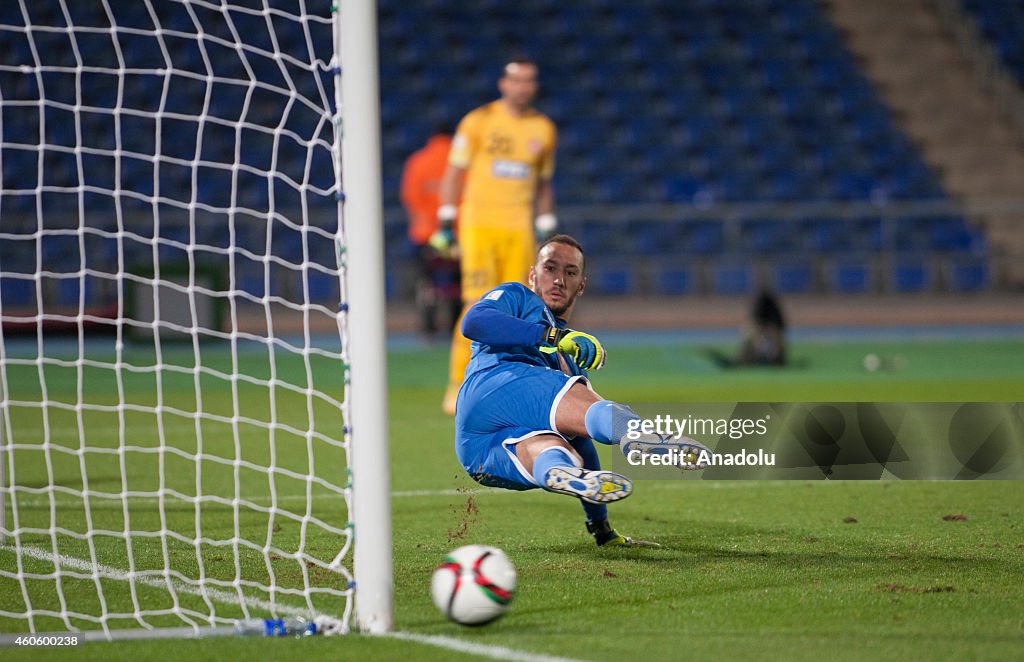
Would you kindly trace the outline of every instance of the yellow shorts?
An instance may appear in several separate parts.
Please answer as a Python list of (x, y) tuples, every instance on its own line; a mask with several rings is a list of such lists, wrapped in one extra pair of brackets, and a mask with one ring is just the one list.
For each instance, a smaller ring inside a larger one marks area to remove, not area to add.
[(502, 283), (513, 281), (526, 283), (529, 270), (534, 262), (536, 248), (532, 222), (527, 214), (524, 223), (518, 222), (501, 225), (490, 223), (483, 224), (473, 222), (472, 212), (464, 208), (460, 214), (459, 237), (462, 297), (464, 302), (471, 302), (479, 299), (487, 292)]

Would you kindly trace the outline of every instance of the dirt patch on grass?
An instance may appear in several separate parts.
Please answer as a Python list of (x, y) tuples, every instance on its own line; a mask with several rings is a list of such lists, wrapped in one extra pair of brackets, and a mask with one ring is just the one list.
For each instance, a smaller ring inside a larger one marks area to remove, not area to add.
[(954, 586), (944, 586), (922, 587), (911, 585), (904, 585), (896, 583), (887, 583), (879, 585), (879, 590), (883, 592), (892, 593), (915, 593), (919, 594), (936, 593), (950, 593), (958, 591)]

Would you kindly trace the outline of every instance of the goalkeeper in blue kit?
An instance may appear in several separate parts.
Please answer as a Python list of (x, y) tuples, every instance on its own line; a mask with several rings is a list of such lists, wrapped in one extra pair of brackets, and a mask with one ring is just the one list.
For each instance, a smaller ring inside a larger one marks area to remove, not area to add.
[[(619, 535), (608, 522), (607, 504), (628, 497), (634, 487), (627, 476), (602, 469), (594, 441), (620, 446), (624, 454), (633, 449), (646, 453), (674, 452), (692, 460), (708, 449), (691, 439), (669, 440), (653, 435), (626, 436), (630, 423), (640, 417), (625, 405), (602, 399), (590, 386), (586, 371), (600, 369), (606, 360), (605, 350), (594, 336), (566, 327), (586, 283), (584, 250), (576, 240), (565, 234), (552, 237), (540, 245), (526, 285), (506, 282), (487, 293), (465, 314), (461, 332), (472, 341), (472, 355), (457, 402), (455, 447), (461, 465), (481, 485), (517, 490), (542, 489), (579, 498), (587, 518), (586, 526), (599, 545), (654, 545)], [(693, 461), (681, 469), (704, 468)]]

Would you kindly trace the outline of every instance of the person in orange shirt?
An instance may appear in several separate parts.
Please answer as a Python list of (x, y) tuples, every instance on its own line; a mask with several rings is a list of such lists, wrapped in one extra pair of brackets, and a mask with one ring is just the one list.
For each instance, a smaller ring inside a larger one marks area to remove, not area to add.
[[(539, 87), (537, 65), (527, 57), (517, 57), (506, 63), (498, 83), (500, 98), (473, 110), (461, 120), (452, 143), (447, 169), (441, 183), (438, 216), (441, 225), (431, 242), (441, 250), (454, 242), (453, 222), (458, 216), (458, 236), (462, 281), (463, 314), (482, 296), (502, 282), (524, 282), (536, 252), (535, 237), (546, 238), (557, 230), (552, 181), (555, 168), (557, 133), (554, 123), (531, 105)], [(471, 353), (471, 343), (456, 328), (453, 334), (449, 371), (449, 382), (442, 404), (443, 412), (454, 414), (456, 400)]]
[(445, 331), (452, 331), (461, 311), (460, 276), (458, 260), (448, 251), (440, 251), (431, 246), (430, 240), (439, 227), (438, 215), (440, 183), (446, 168), (452, 139), (451, 125), (442, 124), (435, 127), (425, 146), (410, 155), (404, 166), (401, 183), (401, 199), (409, 219), (408, 237), (417, 248), (419, 268), (416, 296), (417, 309), (420, 315), (420, 331), (429, 340), (438, 330), (438, 308), (447, 313)]

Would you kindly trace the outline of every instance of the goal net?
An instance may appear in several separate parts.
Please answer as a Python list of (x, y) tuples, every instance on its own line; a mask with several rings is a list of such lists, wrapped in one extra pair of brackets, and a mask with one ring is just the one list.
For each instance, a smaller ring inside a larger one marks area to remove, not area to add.
[(82, 631), (103, 638), (227, 628), (246, 618), (318, 618), (334, 630), (348, 631), (355, 597), (348, 318), (346, 237), (341, 190), (339, 33), (329, 0), (139, 0), (13, 0), (0, 4), (0, 623), (0, 633)]

